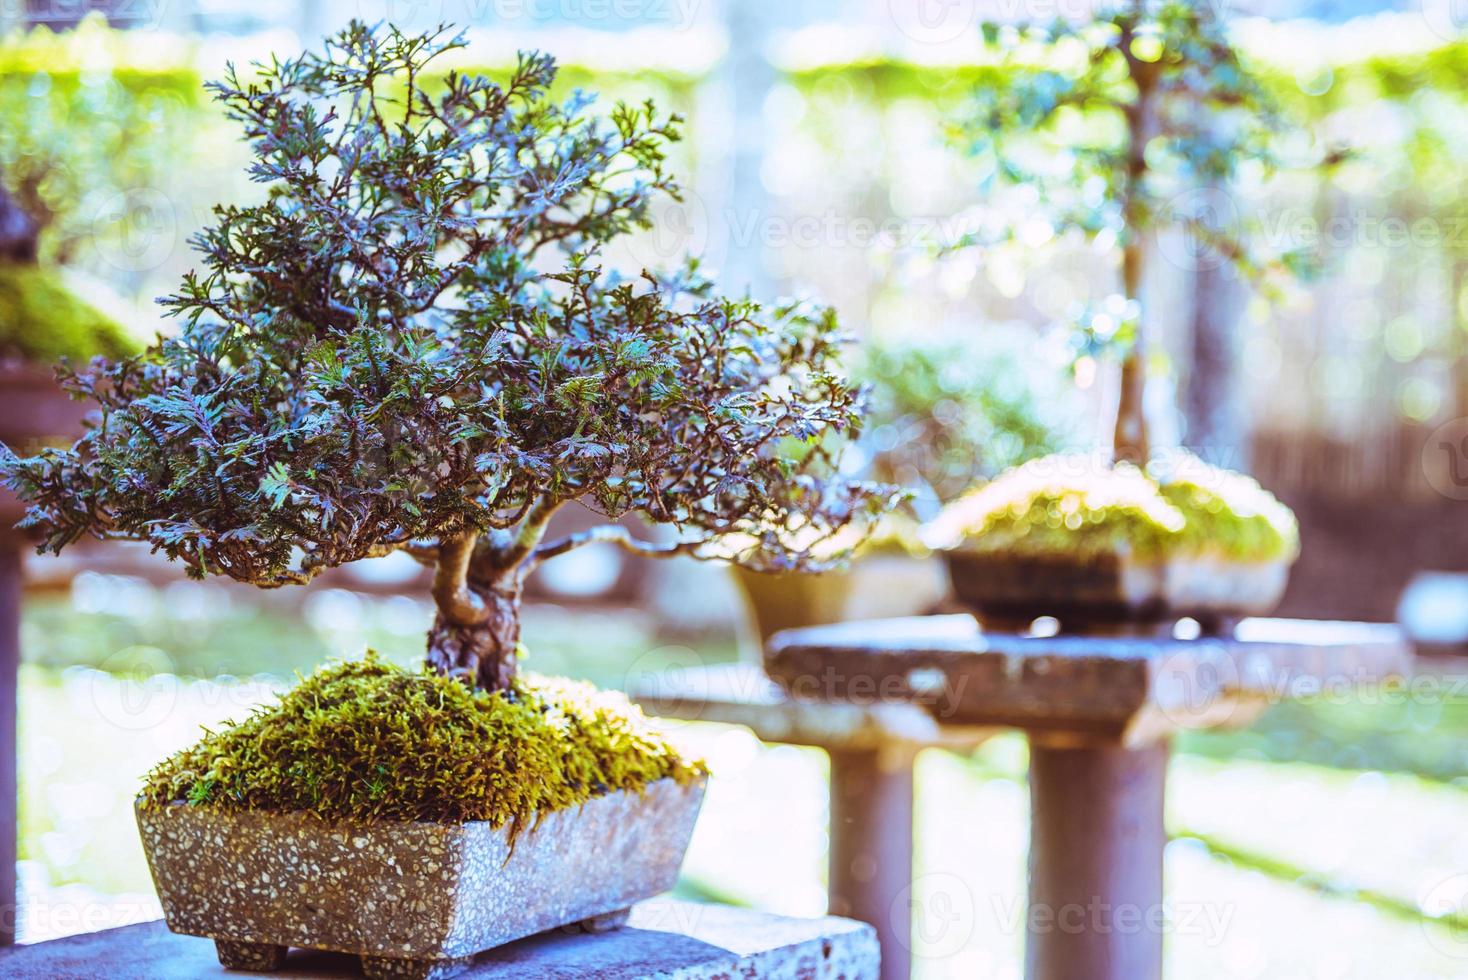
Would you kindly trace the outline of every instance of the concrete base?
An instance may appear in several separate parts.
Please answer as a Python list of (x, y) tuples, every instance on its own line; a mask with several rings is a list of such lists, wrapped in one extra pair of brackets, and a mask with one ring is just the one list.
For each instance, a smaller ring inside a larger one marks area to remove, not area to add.
[[(879, 952), (872, 927), (841, 918), (793, 919), (722, 906), (655, 900), (636, 905), (625, 928), (599, 933), (577, 933), (556, 929), (504, 946), (474, 958), (462, 975), (465, 980), (563, 980), (599, 977), (677, 977), (681, 980), (713, 980), (730, 977), (792, 980), (878, 980)], [(0, 951), (0, 975), (10, 980), (134, 980), (227, 980), (241, 976), (219, 966), (212, 941), (170, 933), (160, 921)], [(361, 978), (357, 957), (293, 949), (271, 980)]]

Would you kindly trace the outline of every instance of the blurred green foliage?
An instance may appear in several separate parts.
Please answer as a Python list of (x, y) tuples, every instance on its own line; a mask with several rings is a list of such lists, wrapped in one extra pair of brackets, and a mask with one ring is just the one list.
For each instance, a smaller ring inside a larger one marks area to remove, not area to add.
[(161, 193), (189, 164), (215, 114), (206, 108), (201, 78), (178, 52), (147, 43), (149, 39), (111, 30), (98, 18), (88, 18), (76, 30), (57, 35), (44, 27), (0, 39), (0, 111), (7, 124), (0, 128), (0, 175), (19, 203), (41, 226), (40, 261), (64, 264), (83, 262), (104, 266), (106, 253), (126, 253), (143, 192)]
[(0, 356), (25, 360), (38, 364), (51, 364), (63, 357), (82, 362), (95, 355), (119, 357), (136, 349), (137, 344), (123, 327), (76, 295), (65, 283), (58, 271), (26, 263), (0, 263)]
[(980, 336), (948, 341), (869, 341), (857, 352), (856, 375), (871, 385), (863, 446), (869, 452), (873, 478), (915, 489), (919, 501), (948, 502), (974, 484), (1029, 459), (1059, 450), (1065, 443), (1062, 418), (1054, 403), (1042, 402), (1025, 361), (1014, 351), (1002, 349)]

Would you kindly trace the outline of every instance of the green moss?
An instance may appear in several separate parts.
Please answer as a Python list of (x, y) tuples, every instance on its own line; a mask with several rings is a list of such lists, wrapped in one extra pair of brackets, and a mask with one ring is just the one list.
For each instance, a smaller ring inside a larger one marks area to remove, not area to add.
[(1025, 555), (1122, 553), (1150, 559), (1187, 555), (1209, 555), (1241, 561), (1292, 559), (1298, 551), (1298, 530), (1292, 513), (1250, 477), (1208, 466), (1194, 457), (1182, 456), (1169, 474), (1147, 473), (1127, 464), (1100, 465), (1090, 456), (1049, 456), (1015, 468), (953, 502), (934, 523), (930, 537), (939, 546), (989, 552), (1006, 551)]
[(1220, 553), (1225, 556), (1242, 560), (1293, 559), (1298, 552), (1298, 528), (1293, 513), (1250, 477), (1209, 467), (1206, 474), (1181, 475), (1159, 484), (1161, 496), (1183, 515), (1182, 550)]
[(138, 346), (124, 328), (76, 296), (54, 271), (26, 263), (0, 263), (0, 356), (49, 365), (65, 356), (82, 363), (99, 354), (115, 358), (135, 351)]
[(141, 798), (149, 805), (187, 804), (233, 810), (311, 812), (324, 818), (451, 822), (484, 821), (518, 830), (535, 814), (577, 806), (614, 790), (638, 791), (662, 777), (688, 783), (707, 774), (703, 763), (683, 759), (621, 695), (598, 692), (588, 684), (537, 677), (521, 678), (509, 693), (472, 692), (460, 682), (427, 671), (412, 673), (369, 654), (365, 660), (329, 665), (307, 678), (278, 701), (165, 761), (148, 775)]

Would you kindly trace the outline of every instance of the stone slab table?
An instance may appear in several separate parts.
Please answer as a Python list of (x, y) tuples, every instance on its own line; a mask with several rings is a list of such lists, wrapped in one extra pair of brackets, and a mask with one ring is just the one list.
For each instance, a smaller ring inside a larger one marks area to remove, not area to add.
[(1026, 967), (1029, 980), (1158, 980), (1161, 975), (1165, 909), (1162, 877), (1164, 780), (1171, 736), (1176, 730), (1246, 725), (1268, 704), (1311, 695), (1347, 697), (1361, 688), (1411, 673), (1412, 655), (1398, 628), (1389, 625), (1245, 619), (1231, 637), (1077, 636), (987, 633), (967, 614), (850, 623), (783, 632), (770, 639), (766, 670), (793, 698), (846, 706), (921, 705), (941, 727), (1002, 726), (1025, 731), (1030, 743), (1031, 828)]
[[(646, 977), (685, 980), (727, 980), (732, 977), (778, 980), (877, 980), (879, 951), (873, 929), (864, 924), (841, 918), (795, 919), (721, 906), (657, 899), (636, 905), (625, 928), (591, 934), (554, 930), (479, 955), (463, 980), (639, 980)], [(292, 980), (361, 977), (357, 957), (292, 949), (282, 970), (264, 975), (226, 971), (218, 964), (211, 940), (170, 933), (160, 920), (0, 951), (0, 975), (10, 980), (193, 980), (255, 976)]]
[(829, 753), (831, 768), (830, 803), (829, 912), (874, 924), (882, 948), (882, 980), (906, 980), (910, 973), (911, 913), (905, 894), (910, 888), (913, 857), (913, 768), (918, 751), (933, 747), (969, 752), (994, 730), (980, 727), (942, 724), (920, 706), (905, 703), (841, 704), (795, 699), (782, 690), (754, 664), (740, 663), (671, 669), (631, 678), (629, 693), (652, 715), (748, 727), (761, 741), (817, 747)]

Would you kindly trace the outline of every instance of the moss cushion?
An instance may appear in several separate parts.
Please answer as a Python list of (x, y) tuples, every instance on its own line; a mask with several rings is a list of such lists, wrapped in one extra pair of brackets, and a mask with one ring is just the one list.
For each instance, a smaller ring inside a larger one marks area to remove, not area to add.
[(147, 778), (142, 798), (149, 805), (185, 804), (241, 810), (309, 812), (330, 820), (343, 818), (451, 822), (482, 821), (519, 828), (536, 813), (576, 806), (614, 790), (637, 790), (666, 777), (686, 784), (707, 774), (703, 763), (684, 759), (622, 695), (598, 692), (589, 685), (531, 675), (518, 680), (510, 691), (491, 694), (469, 690), (463, 683), (428, 671), (409, 672), (369, 653), (364, 660), (328, 665), (244, 721), (230, 725), (160, 764)]
[(1049, 456), (1017, 467), (951, 503), (934, 522), (929, 536), (940, 547), (1031, 555), (1123, 553), (1145, 558), (1206, 554), (1238, 561), (1290, 560), (1298, 553), (1298, 527), (1291, 511), (1249, 477), (1207, 465), (1192, 456), (1181, 456), (1167, 472), (1143, 471), (1127, 464), (1100, 464), (1090, 456)]
[(123, 327), (78, 297), (55, 271), (27, 263), (0, 262), (0, 357), (26, 360), (39, 365), (51, 365), (64, 356), (82, 363), (97, 355), (117, 358), (136, 351), (140, 346)]

